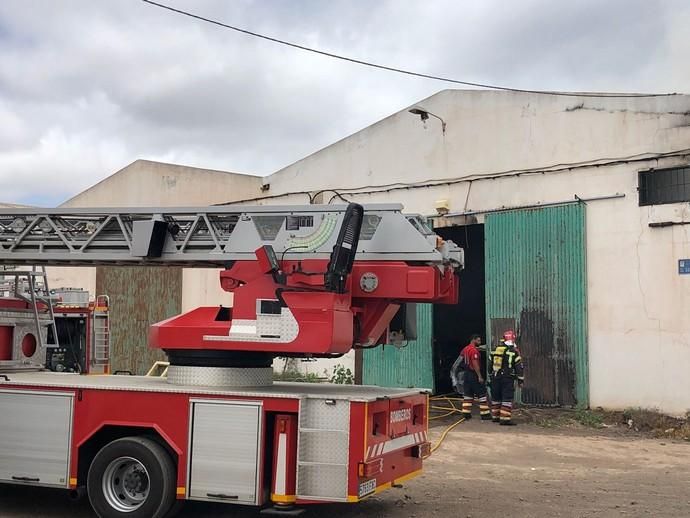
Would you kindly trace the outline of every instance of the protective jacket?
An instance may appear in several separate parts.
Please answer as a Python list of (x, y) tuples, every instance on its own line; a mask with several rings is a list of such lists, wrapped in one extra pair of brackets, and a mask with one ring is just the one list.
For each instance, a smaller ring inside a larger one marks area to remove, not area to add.
[(494, 378), (503, 378), (507, 377), (524, 381), (524, 369), (521, 356), (519, 350), (515, 345), (506, 343), (502, 341), (500, 345), (492, 352), (492, 372)]

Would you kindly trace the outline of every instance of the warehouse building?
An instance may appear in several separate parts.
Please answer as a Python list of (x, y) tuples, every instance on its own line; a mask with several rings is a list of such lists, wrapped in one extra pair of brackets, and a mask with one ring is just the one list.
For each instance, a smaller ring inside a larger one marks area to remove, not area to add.
[[(502, 329), (514, 326), (518, 331), (528, 374), (522, 401), (550, 405), (587, 405), (614, 408), (647, 406), (682, 415), (690, 408), (690, 191), (690, 95), (622, 97), (545, 95), (509, 92), (445, 90), (272, 174), (264, 180), (273, 196), (294, 190), (318, 192), (322, 202), (402, 202), (406, 211), (431, 216), (438, 233), (465, 246), (467, 267), (462, 275), (461, 302), (457, 308), (419, 308), (419, 341), (403, 349), (388, 347), (365, 353), (361, 370), (364, 382), (435, 387), (438, 392), (447, 389), (447, 367), (475, 331), (494, 343)], [(297, 194), (285, 199), (304, 204), (304, 195)]]
[[(461, 275), (461, 302), (455, 307), (423, 306), (418, 309), (418, 339), (401, 349), (390, 346), (340, 359), (367, 383), (448, 389), (448, 368), (470, 334), (477, 332), (493, 343), (505, 327), (517, 328), (528, 374), (522, 401), (547, 405), (586, 405), (612, 408), (651, 407), (679, 415), (690, 409), (690, 244), (690, 96), (546, 95), (512, 92), (444, 90), (264, 178), (140, 161), (131, 165), (139, 174), (122, 171), (69, 201), (64, 206), (145, 205), (201, 205), (232, 202), (265, 196), (261, 203), (308, 204), (307, 191), (315, 202), (403, 203), (406, 211), (428, 216), (439, 234), (464, 246), (467, 266)], [(141, 326), (124, 332), (139, 351), (147, 322), (198, 305), (220, 303), (216, 273), (183, 271), (174, 283), (166, 276), (121, 295), (122, 304), (139, 305)], [(89, 286), (98, 291), (119, 289), (134, 277), (103, 273), (88, 274)], [(161, 297), (180, 301), (154, 315), (141, 310), (142, 296), (148, 305)], [(183, 178), (204, 178), (205, 184), (192, 195), (180, 186)], [(317, 361), (304, 368), (321, 373), (325, 364)], [(167, 179), (170, 168), (175, 171), (175, 179)]]

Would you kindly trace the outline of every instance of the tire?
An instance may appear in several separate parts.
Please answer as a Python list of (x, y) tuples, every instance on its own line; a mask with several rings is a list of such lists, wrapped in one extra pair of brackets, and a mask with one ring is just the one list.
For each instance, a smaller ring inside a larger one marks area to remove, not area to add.
[(186, 500), (182, 499), (177, 499), (173, 504), (171, 508), (165, 516), (165, 518), (173, 518), (177, 516), (182, 510), (183, 509), (186, 502)]
[(171, 509), (176, 499), (176, 472), (174, 463), (167, 451), (159, 444), (153, 440), (145, 437), (126, 437), (110, 442), (97, 453), (90, 466), (87, 479), (87, 492), (93, 509), (100, 518), (163, 518)]

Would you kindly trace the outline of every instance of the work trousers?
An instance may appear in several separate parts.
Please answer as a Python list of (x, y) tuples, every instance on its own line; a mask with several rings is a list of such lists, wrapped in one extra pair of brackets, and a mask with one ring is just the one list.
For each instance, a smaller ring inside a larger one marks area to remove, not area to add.
[(482, 419), (490, 419), (490, 410), (487, 397), (487, 392), (485, 384), (479, 382), (476, 372), (472, 371), (466, 371), (464, 377), (462, 410), (463, 416), (467, 418), (471, 417), (473, 402), (478, 405)]
[(513, 404), (515, 389), (515, 381), (513, 377), (507, 376), (503, 376), (492, 379), (491, 388), (492, 402), (491, 411), (492, 419), (497, 422), (511, 422)]

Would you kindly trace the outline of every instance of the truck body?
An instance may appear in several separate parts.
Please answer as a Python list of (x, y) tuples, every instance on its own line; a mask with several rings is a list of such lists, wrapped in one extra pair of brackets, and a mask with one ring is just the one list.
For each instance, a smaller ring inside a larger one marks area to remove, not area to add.
[[(328, 502), (357, 502), (418, 475), (430, 450), (427, 434), (428, 394), (423, 390), (347, 385), (273, 382), (272, 361), (277, 357), (336, 358), (354, 349), (403, 342), (414, 337), (414, 302), (456, 303), (458, 296), (457, 271), (462, 268), (462, 250), (432, 233), (418, 216), (403, 215), (397, 205), (348, 206), (91, 209), (0, 209), (0, 265), (100, 265), (221, 267), (220, 286), (234, 296), (228, 306), (202, 307), (151, 325), (148, 346), (164, 350), (170, 362), (166, 377), (108, 375), (108, 346), (107, 303), (97, 302), (86, 307), (64, 301), (53, 308), (51, 296), (36, 296), (35, 276), (29, 276), (32, 310), (35, 328), (25, 330), (22, 340), (35, 332), (42, 355), (20, 353), (0, 365), (0, 482), (69, 489), (75, 494), (86, 492), (97, 515), (102, 518), (162, 518), (172, 515), (183, 500), (199, 500), (265, 507), (282, 513), (299, 511), (295, 506)], [(107, 319), (86, 326), (93, 343), (82, 348), (82, 356), (43, 338), (46, 324), (60, 340), (59, 318), (94, 321), (99, 314)], [(47, 304), (47, 322), (39, 316), (39, 305)]]
[(98, 451), (113, 440), (141, 434), (164, 446), (174, 460), (176, 498), (261, 506), (271, 502), (278, 504), (307, 504), (317, 502), (356, 502), (420, 474), (427, 441), (427, 394), (412, 390), (346, 385), (277, 382), (269, 387), (242, 390), (168, 384), (164, 378), (139, 376), (83, 376), (63, 373), (25, 372), (0, 376), (0, 415), (13, 417), (0, 420), (0, 481), (76, 490), (87, 485), (88, 471)]

